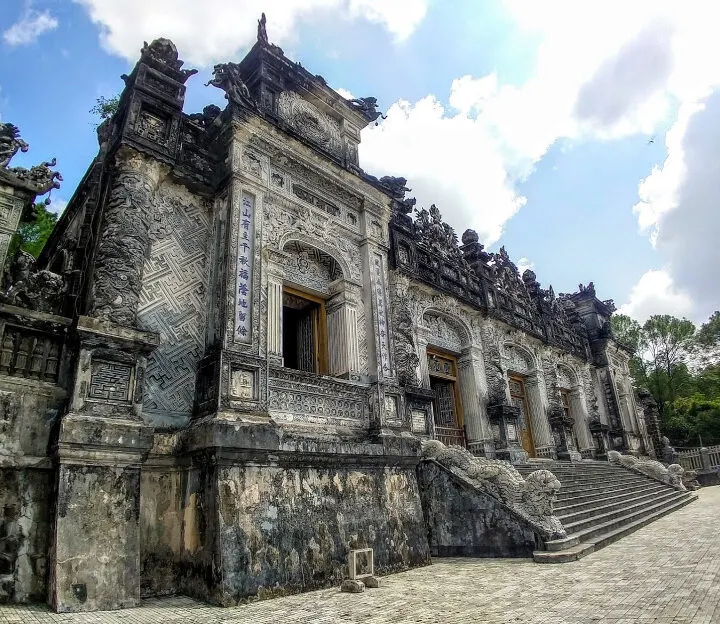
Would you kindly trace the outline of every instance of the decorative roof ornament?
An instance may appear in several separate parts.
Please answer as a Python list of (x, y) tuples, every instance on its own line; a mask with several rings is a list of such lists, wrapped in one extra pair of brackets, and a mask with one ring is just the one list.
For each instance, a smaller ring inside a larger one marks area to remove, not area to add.
[(0, 167), (7, 167), (12, 159), (18, 151), (27, 152), (29, 148), (28, 144), (20, 138), (20, 130), (13, 124), (0, 122)]
[(32, 167), (29, 170), (23, 167), (18, 167), (7, 170), (34, 192), (38, 195), (42, 195), (53, 189), (60, 189), (59, 182), (63, 179), (60, 173), (49, 168), (56, 166), (56, 158)]
[(264, 43), (269, 43), (266, 27), (266, 16), (264, 12), (261, 15), (260, 21), (258, 19), (257, 36), (257, 41)]
[(0, 173), (6, 178), (36, 195), (43, 195), (53, 189), (60, 188), (61, 173), (49, 169), (57, 164), (54, 158), (50, 161), (29, 168), (21, 167), (8, 168), (9, 163), (18, 151), (27, 152), (29, 148), (28, 144), (20, 138), (20, 131), (14, 124), (0, 122)]
[(436, 205), (432, 204), (429, 210), (424, 209), (416, 210), (415, 233), (421, 243), (439, 253), (446, 258), (451, 258), (465, 266), (466, 262), (459, 248), (458, 238), (453, 228), (448, 224), (442, 221), (442, 216)]
[(362, 114), (369, 122), (375, 122), (379, 118), (386, 119), (386, 116), (377, 110), (378, 106), (376, 97), (365, 97), (363, 98), (357, 98), (346, 100), (350, 107)]
[(215, 65), (213, 71), (213, 77), (205, 86), (211, 85), (225, 91), (227, 100), (232, 103), (248, 106), (255, 108), (256, 104), (252, 98), (248, 87), (242, 79), (239, 64), (230, 62)]
[(403, 177), (388, 176), (384, 176), (378, 180), (377, 178), (366, 174), (366, 179), (378, 184), (393, 200), (392, 204), (393, 210), (403, 215), (409, 215), (412, 211), (416, 203), (416, 198), (409, 198), (405, 199), (405, 194), (413, 189), (406, 187), (407, 179)]
[(393, 199), (403, 200), (406, 192), (410, 192), (413, 190), (406, 187), (407, 179), (403, 177), (387, 176), (383, 176), (379, 181), (379, 183)]
[(197, 69), (186, 70), (181, 68), (185, 62), (178, 58), (178, 52), (176, 47), (172, 41), (166, 38), (159, 38), (154, 40), (149, 44), (145, 41), (141, 53), (141, 61), (144, 62), (161, 70), (165, 69), (175, 73), (179, 81), (183, 83), (191, 76), (197, 73)]

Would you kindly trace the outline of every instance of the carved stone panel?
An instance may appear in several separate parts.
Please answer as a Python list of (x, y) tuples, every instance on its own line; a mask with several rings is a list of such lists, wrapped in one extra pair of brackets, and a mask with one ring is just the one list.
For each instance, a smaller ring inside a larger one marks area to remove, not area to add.
[(133, 367), (128, 364), (98, 360), (92, 362), (91, 380), (87, 398), (107, 401), (130, 402), (131, 398), (130, 393)]
[(230, 377), (230, 397), (246, 400), (253, 400), (256, 398), (255, 393), (255, 375), (253, 371), (242, 369), (232, 369)]
[(297, 93), (289, 91), (280, 93), (277, 110), (279, 117), (295, 130), (300, 136), (342, 158), (343, 152), (343, 146), (338, 122), (319, 110), (312, 104), (304, 99)]
[(284, 265), (285, 269), (285, 276), (287, 280), (301, 286), (304, 286), (324, 294), (329, 294), (329, 286), (332, 281), (342, 277), (342, 272), (337, 262), (329, 255), (315, 248), (304, 245), (296, 241), (292, 241), (285, 246), (284, 250), (287, 254)]
[(150, 228), (150, 250), (144, 262), (143, 281), (138, 314), (138, 324), (142, 329), (159, 333), (161, 339), (160, 344), (148, 359), (144, 391), (144, 410), (189, 416), (193, 407), (196, 374), (205, 345), (206, 287), (209, 280), (209, 269), (206, 257), (208, 230), (207, 207), (202, 203), (169, 191), (159, 200)]
[(324, 424), (356, 428), (367, 428), (369, 424), (369, 416), (367, 408), (367, 388), (355, 385), (287, 369), (277, 369), (272, 371), (269, 381), (269, 409), (274, 419), (290, 422), (298, 422)]
[(574, 376), (572, 372), (565, 366), (561, 365), (557, 367), (558, 384), (560, 388), (567, 389), (572, 389), (576, 385)]
[(505, 346), (505, 354), (508, 368), (512, 371), (520, 374), (527, 375), (534, 371), (535, 366), (528, 354), (521, 349), (511, 345)]
[(376, 309), (379, 353), (379, 360), (378, 364), (383, 376), (389, 376), (391, 372), (388, 317), (386, 301), (385, 284), (385, 274), (384, 261), (382, 255), (378, 253), (374, 253), (372, 258), (373, 268), (373, 297)]
[(457, 352), (461, 351), (463, 347), (463, 338), (460, 332), (445, 318), (439, 315), (430, 314), (426, 314), (424, 318), (424, 322), (427, 332), (428, 344)]

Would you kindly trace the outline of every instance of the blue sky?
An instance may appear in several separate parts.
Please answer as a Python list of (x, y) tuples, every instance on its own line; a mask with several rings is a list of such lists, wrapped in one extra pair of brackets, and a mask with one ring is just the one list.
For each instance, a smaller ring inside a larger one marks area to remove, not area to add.
[(579, 282), (594, 281), (600, 298), (613, 298), (622, 310), (642, 320), (652, 313), (672, 313), (703, 321), (718, 305), (719, 286), (714, 278), (720, 222), (716, 208), (720, 193), (711, 166), (690, 168), (690, 163), (712, 159), (713, 93), (720, 82), (712, 12), (707, 2), (684, 3), (610, 0), (601, 6), (582, 0), (406, 0), (392, 3), (381, 0), (206, 0), (202, 7), (192, 0), (11, 0), (0, 4), (0, 118), (18, 125), (32, 149), (13, 164), (30, 164), (56, 156), (65, 182), (54, 195), (56, 208), (68, 200), (98, 148), (90, 109), (99, 95), (111, 96), (123, 88), (119, 76), (132, 68), (143, 42), (164, 35), (174, 40), (187, 66), (201, 69), (188, 83), (185, 112), (196, 112), (209, 103), (224, 104), (221, 91), (204, 86), (214, 61), (239, 60), (254, 42), (257, 16), (267, 11), (269, 37), (313, 73), (322, 74), (330, 85), (358, 96), (375, 95), (389, 118), (364, 132), (360, 163), (373, 174), (405, 175), (421, 206), (435, 202), (459, 235), (467, 227), (475, 228), (492, 251), (504, 244), (515, 261), (533, 267), (542, 285), (552, 284), (556, 292), (573, 291)]

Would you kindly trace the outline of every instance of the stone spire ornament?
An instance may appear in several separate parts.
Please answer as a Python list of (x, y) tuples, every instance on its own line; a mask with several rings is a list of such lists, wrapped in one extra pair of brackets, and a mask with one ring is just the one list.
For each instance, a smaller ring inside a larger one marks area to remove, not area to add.
[(264, 43), (269, 43), (269, 41), (266, 29), (266, 17), (264, 11), (258, 21), (257, 40)]

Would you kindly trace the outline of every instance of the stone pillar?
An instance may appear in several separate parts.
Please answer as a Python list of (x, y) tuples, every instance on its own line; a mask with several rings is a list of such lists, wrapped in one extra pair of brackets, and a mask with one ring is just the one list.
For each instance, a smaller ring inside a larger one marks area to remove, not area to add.
[(427, 351), (428, 343), (422, 336), (418, 336), (417, 343), (417, 353), (419, 360), (419, 380), (422, 388), (430, 388), (430, 379)]
[(103, 220), (94, 261), (89, 301), (89, 316), (111, 321), (119, 325), (131, 327), (135, 325), (142, 284), (142, 278), (146, 251), (149, 244), (149, 226), (152, 215), (155, 193), (161, 176), (161, 165), (157, 160), (148, 158), (128, 148), (121, 148), (115, 156), (114, 169), (108, 198), (104, 209)]
[(484, 366), (481, 351), (476, 347), (469, 347), (463, 351), (457, 362), (458, 368), (458, 379), (461, 396), (467, 445), (469, 450), (474, 454), (484, 456), (494, 456), (494, 442), (484, 403), (481, 399), (483, 382), (482, 373)]
[(541, 386), (543, 382), (537, 375), (527, 377), (526, 382), (526, 386), (527, 396), (530, 414), (529, 415), (535, 450), (538, 457), (551, 458), (556, 459), (556, 447), (544, 403), (542, 399)]
[(569, 398), (571, 415), (574, 420), (574, 430), (576, 434), (579, 446), (578, 451), (584, 459), (588, 459), (592, 457), (594, 446), (591, 433), (589, 429), (589, 418), (585, 402), (583, 399), (581, 387), (576, 387), (570, 394)]
[(283, 355), (282, 314), (283, 296), (283, 283), (282, 276), (274, 274), (268, 274), (267, 321), (267, 344), (268, 356), (281, 359)]
[(159, 343), (159, 335), (136, 329), (137, 314), (156, 191), (162, 171), (161, 163), (127, 148), (121, 148), (116, 155), (92, 268), (88, 305), (89, 315), (78, 317), (76, 330), (79, 340), (79, 352), (69, 412), (62, 419), (55, 450), (57, 469), (57, 504), (54, 518), (50, 562), (49, 602), (57, 612), (67, 612), (114, 609), (139, 605), (140, 596), (139, 486), (141, 465), (152, 444), (152, 430), (142, 420), (144, 378), (148, 355)]
[(58, 612), (105, 610), (136, 606), (140, 599), (139, 485), (140, 467), (152, 444), (152, 428), (142, 423), (143, 381), (147, 357), (159, 342), (159, 335), (119, 326), (111, 322), (80, 316), (76, 328), (80, 343), (74, 388), (68, 413), (62, 419), (54, 453), (57, 469), (57, 503), (51, 539), (49, 597), (50, 605)]
[(351, 285), (343, 281), (333, 283), (330, 289), (336, 292), (327, 305), (328, 342), (330, 365), (330, 374), (348, 378), (357, 377), (360, 369), (360, 357), (358, 339), (358, 318), (355, 298), (350, 295)]

